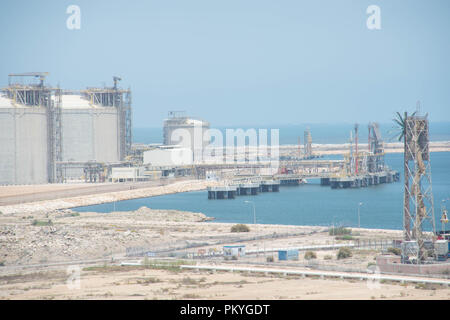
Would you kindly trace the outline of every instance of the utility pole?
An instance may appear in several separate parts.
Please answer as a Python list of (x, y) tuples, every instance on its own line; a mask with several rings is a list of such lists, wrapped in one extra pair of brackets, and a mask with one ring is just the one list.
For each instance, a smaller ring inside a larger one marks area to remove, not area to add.
[[(244, 203), (251, 203), (253, 207), (253, 222), (255, 230), (256, 233), (256, 212), (255, 205), (253, 201), (245, 200)], [(258, 240), (257, 243), (257, 256), (259, 255), (259, 251)], [(257, 232), (256, 235), (258, 234)]]
[(358, 228), (360, 228), (360, 208), (363, 204), (361, 201), (358, 205)]
[(358, 124), (355, 124), (355, 172), (357, 176), (358, 174), (358, 161), (359, 163), (358, 156)]

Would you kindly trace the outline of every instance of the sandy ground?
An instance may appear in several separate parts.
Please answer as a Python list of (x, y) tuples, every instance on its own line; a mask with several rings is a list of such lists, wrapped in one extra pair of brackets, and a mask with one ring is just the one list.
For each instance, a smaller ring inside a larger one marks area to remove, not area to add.
[(0, 299), (208, 299), (212, 300), (229, 299), (367, 299), (437, 299), (446, 300), (450, 299), (450, 289), (438, 286), (426, 286), (380, 283), (378, 287), (369, 287), (366, 281), (358, 281), (306, 278), (278, 275), (260, 275), (241, 273), (217, 272), (218, 273), (148, 269), (144, 269), (133, 267), (93, 267), (82, 269), (80, 273), (80, 282), (78, 283), (68, 278), (67, 272), (59, 271), (31, 273), (21, 277), (9, 276), (0, 277)]
[[(145, 247), (148, 251), (165, 252), (173, 251), (180, 255), (190, 253), (197, 254), (201, 248), (207, 252), (221, 250), (223, 245), (244, 241), (248, 250), (264, 249), (268, 250), (282, 248), (347, 243), (327, 234), (327, 227), (272, 225), (249, 225), (250, 232), (238, 233), (230, 232), (233, 224), (209, 222), (205, 214), (172, 210), (156, 210), (143, 207), (136, 211), (104, 213), (86, 212), (79, 213), (68, 210), (60, 210), (47, 212), (24, 213), (9, 215), (0, 215), (0, 262), (7, 266), (58, 262), (80, 260), (100, 259), (125, 256), (126, 249), (132, 247)], [(401, 237), (401, 231), (387, 230), (353, 229), (357, 239), (384, 239), (391, 240)], [(349, 266), (365, 268), (372, 258), (369, 254), (361, 254), (362, 260), (357, 263), (356, 256), (346, 262)], [(264, 257), (260, 255), (259, 260), (264, 262)], [(335, 251), (327, 253), (335, 256)], [(334, 264), (331, 259), (327, 264)]]
[[(279, 261), (275, 252), (269, 252), (245, 256), (236, 261), (224, 260), (222, 256), (191, 259), (191, 254), (219, 251), (226, 244), (244, 244), (247, 250), (310, 246), (314, 245), (351, 244), (352, 241), (339, 240), (329, 235), (325, 227), (271, 225), (249, 225), (250, 232), (231, 233), (232, 224), (210, 222), (205, 215), (198, 213), (142, 208), (134, 212), (92, 213), (77, 214), (68, 210), (29, 214), (24, 213), (0, 216), (0, 299), (419, 299), (450, 299), (450, 289), (436, 286), (420, 286), (382, 283), (380, 289), (372, 289), (363, 281), (305, 278), (285, 276), (181, 270), (174, 267), (180, 264), (221, 264), (245, 266), (251, 265), (290, 268), (355, 272), (365, 272), (380, 252), (381, 248), (352, 249), (352, 258), (337, 260), (337, 250), (314, 250), (317, 258), (310, 260), (304, 258), (304, 250), (300, 252), (299, 261)], [(120, 266), (120, 261), (129, 261), (137, 258), (125, 256), (128, 247), (142, 247), (164, 256), (169, 265), (146, 267)], [(390, 240), (401, 237), (401, 231), (387, 230), (352, 229), (353, 236), (362, 240)], [(81, 269), (81, 287), (77, 289), (66, 283), (71, 277), (67, 266), (74, 266)], [(33, 220), (53, 222), (50, 226), (33, 225)], [(104, 259), (100, 262), (88, 264), (86, 260)], [(274, 262), (266, 262), (269, 256), (274, 258)], [(57, 262), (66, 263), (62, 265), (52, 265)]]
[[(324, 228), (316, 227), (276, 226), (264, 225), (253, 227), (251, 232), (240, 234), (230, 232), (232, 224), (216, 223), (205, 223), (209, 220), (204, 214), (171, 210), (152, 210), (145, 207), (133, 212), (115, 212), (107, 214), (99, 213), (76, 213), (69, 210), (60, 210), (47, 213), (0, 215), (0, 263), (7, 265), (18, 265), (92, 259), (108, 258), (125, 255), (127, 247), (145, 247), (152, 251), (171, 250), (195, 248), (201, 246), (208, 249), (219, 243), (233, 242), (237, 240), (276, 233), (281, 234), (295, 234), (309, 232)], [(46, 224), (51, 220), (51, 225), (36, 225), (36, 221)], [(280, 247), (287, 244), (283, 242), (279, 242)], [(197, 253), (197, 249), (191, 249), (192, 252)]]

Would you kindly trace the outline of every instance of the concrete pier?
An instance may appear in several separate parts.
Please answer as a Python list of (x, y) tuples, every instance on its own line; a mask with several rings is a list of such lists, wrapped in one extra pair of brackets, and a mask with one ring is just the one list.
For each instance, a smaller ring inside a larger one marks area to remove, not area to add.
[[(237, 196), (246, 195), (256, 195), (261, 192), (280, 192), (280, 186), (297, 186), (306, 182), (300, 174), (281, 174), (275, 176), (255, 179), (252, 183), (250, 179), (242, 179), (238, 181), (231, 182), (233, 185), (226, 186), (212, 187), (208, 188), (208, 199), (233, 199)], [(387, 170), (382, 172), (362, 174), (353, 176), (332, 177), (324, 174), (320, 175), (320, 186), (329, 186), (333, 189), (358, 188), (371, 186), (386, 183), (396, 182), (400, 180), (400, 174), (395, 171)]]
[(295, 179), (289, 178), (285, 178), (287, 179), (280, 179), (280, 185), (287, 186), (296, 186), (300, 185), (301, 181), (301, 179), (293, 178)]
[(262, 181), (260, 187), (261, 192), (279, 192), (280, 181), (268, 180), (266, 181)]
[[(332, 189), (349, 188), (355, 188), (366, 187), (380, 184), (396, 182), (400, 180), (400, 176), (398, 172), (394, 171), (388, 171), (384, 172), (371, 173), (366, 175), (350, 176), (329, 178), (329, 184)], [(322, 181), (327, 178), (321, 179), (321, 186), (322, 185), (328, 185), (326, 181)]]
[(258, 183), (247, 183), (243, 184), (240, 184), (237, 189), (237, 194), (240, 195), (256, 195), (259, 193), (260, 189), (260, 184)]
[(279, 192), (280, 182), (275, 180), (265, 180), (258, 183), (243, 183), (238, 185), (222, 186), (210, 187), (207, 189), (208, 193), (208, 199), (233, 199), (237, 196), (244, 195), (256, 195), (260, 192)]
[(210, 187), (206, 190), (208, 190), (208, 199), (233, 199), (236, 197), (238, 188), (235, 186), (219, 186), (217, 187)]

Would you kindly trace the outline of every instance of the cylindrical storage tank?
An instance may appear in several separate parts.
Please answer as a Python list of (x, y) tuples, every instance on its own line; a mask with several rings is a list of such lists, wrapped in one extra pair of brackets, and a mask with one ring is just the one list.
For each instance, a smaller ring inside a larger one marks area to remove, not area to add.
[[(114, 107), (104, 107), (90, 104), (86, 99), (79, 95), (63, 95), (61, 106), (61, 124), (62, 130), (61, 134), (62, 144), (62, 161), (85, 162), (91, 161), (102, 162), (115, 162), (119, 161), (119, 136), (118, 109)], [(75, 169), (67, 169), (64, 175), (68, 178), (80, 178), (83, 174), (83, 170), (79, 168)]]
[(45, 107), (25, 106), (13, 106), (10, 99), (0, 95), (0, 185), (17, 184), (35, 184), (48, 182), (47, 153), (47, 116)]
[(181, 118), (170, 118), (165, 120), (163, 128), (164, 140), (164, 145), (178, 145), (192, 150), (193, 156), (193, 161), (200, 163), (202, 162), (204, 149), (210, 144), (210, 124), (205, 121), (183, 117)]

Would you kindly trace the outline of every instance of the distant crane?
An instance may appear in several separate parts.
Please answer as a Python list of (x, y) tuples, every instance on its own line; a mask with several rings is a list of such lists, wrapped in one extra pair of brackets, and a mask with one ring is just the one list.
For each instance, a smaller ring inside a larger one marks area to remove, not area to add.
[(112, 88), (115, 90), (119, 89), (118, 88), (117, 84), (119, 83), (117, 82), (122, 80), (121, 77), (115, 76), (113, 76), (114, 87)]

